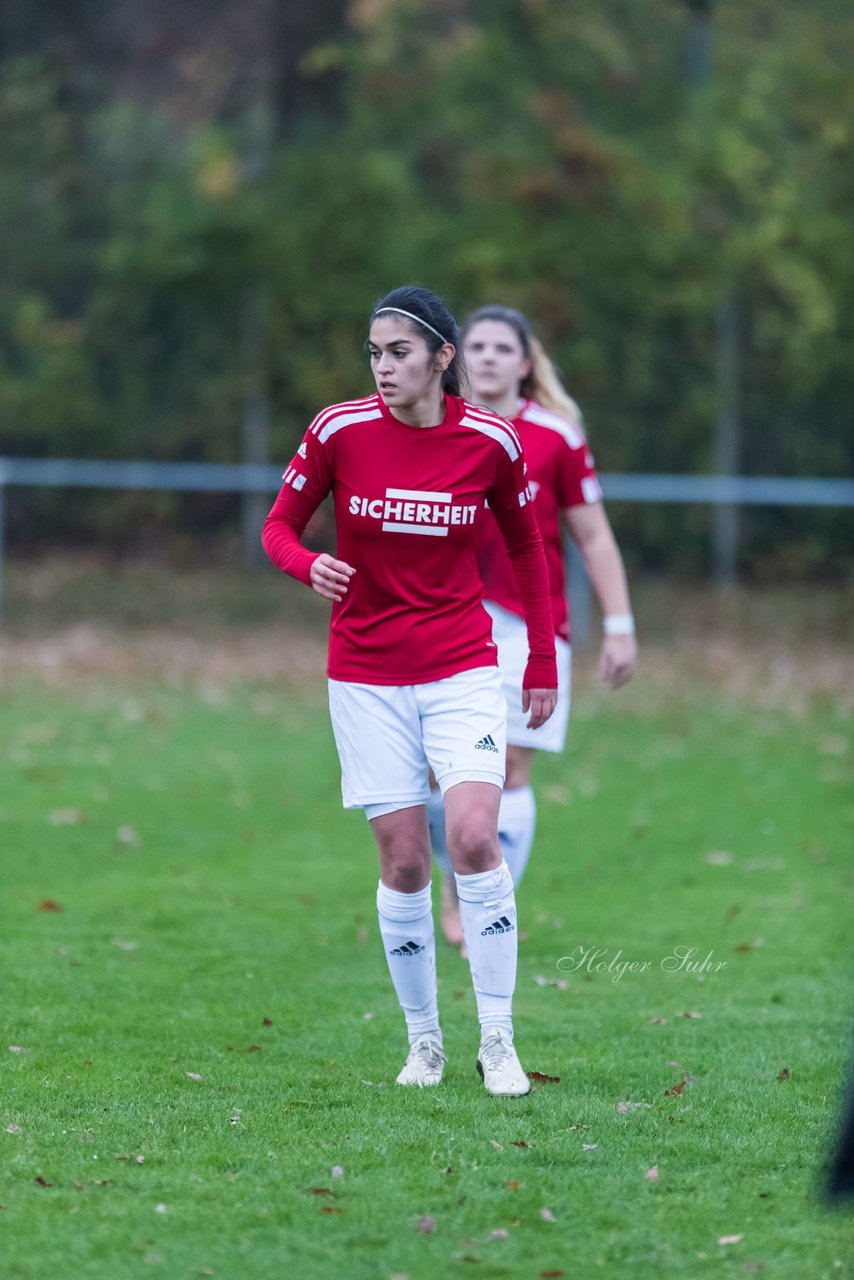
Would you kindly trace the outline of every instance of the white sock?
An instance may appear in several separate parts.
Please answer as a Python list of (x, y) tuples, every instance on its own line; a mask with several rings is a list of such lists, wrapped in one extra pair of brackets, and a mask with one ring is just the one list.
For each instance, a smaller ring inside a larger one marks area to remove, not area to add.
[(430, 795), (426, 805), (427, 818), (434, 861), (444, 875), (448, 876), (452, 875), (452, 866), (446, 842), (444, 804), (441, 791), (437, 788), (431, 788)]
[(381, 935), (391, 978), (405, 1016), (410, 1044), (424, 1034), (434, 1035), (441, 1041), (438, 1014), (435, 945), (430, 884), (417, 893), (407, 894), (392, 890), (379, 881), (377, 895), (377, 908)]
[(479, 1019), (483, 1037), (500, 1028), (512, 1039), (512, 998), (515, 986), (517, 958), (517, 921), (513, 884), (506, 862), (502, 861), (498, 868), (482, 873), (455, 876), (459, 900), (462, 924), (476, 998)]
[(529, 785), (502, 791), (498, 821), (499, 847), (510, 871), (514, 887), (518, 889), (528, 861), (534, 839), (536, 827), (536, 802), (533, 790)]

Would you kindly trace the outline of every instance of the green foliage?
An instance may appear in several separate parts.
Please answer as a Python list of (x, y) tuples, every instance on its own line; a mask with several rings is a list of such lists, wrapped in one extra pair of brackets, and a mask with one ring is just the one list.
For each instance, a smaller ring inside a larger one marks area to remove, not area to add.
[[(371, 302), (395, 283), (416, 279), (444, 293), (460, 314), (485, 300), (507, 301), (527, 310), (583, 408), (600, 466), (606, 470), (708, 471), (716, 410), (715, 313), (724, 294), (739, 304), (744, 467), (747, 474), (849, 473), (854, 295), (854, 177), (847, 161), (854, 118), (854, 18), (846, 5), (721, 1), (713, 7), (711, 72), (702, 83), (687, 83), (688, 6), (651, 0), (569, 5), (543, 0), (481, 0), (433, 5), (421, 0), (367, 0), (351, 7), (351, 39), (321, 44), (301, 67), (320, 81), (332, 70), (344, 86), (341, 118), (295, 118), (260, 167), (248, 125), (216, 123), (187, 130), (126, 98), (111, 98), (76, 69), (27, 57), (0, 64), (0, 233), (5, 247), (0, 308), (0, 453), (237, 459), (242, 401), (250, 364), (270, 389), (274, 456), (285, 459), (318, 406), (371, 389), (360, 346)], [(624, 524), (639, 563), (667, 562), (667, 519), (646, 510)], [(798, 559), (799, 525), (784, 512), (768, 524), (788, 569), (809, 571), (814, 557)], [(704, 561), (705, 519), (683, 551), (695, 570)], [(261, 299), (261, 345), (246, 342), (246, 313)], [(841, 541), (842, 519), (828, 519), (827, 557)], [(49, 530), (65, 531), (44, 508)]]

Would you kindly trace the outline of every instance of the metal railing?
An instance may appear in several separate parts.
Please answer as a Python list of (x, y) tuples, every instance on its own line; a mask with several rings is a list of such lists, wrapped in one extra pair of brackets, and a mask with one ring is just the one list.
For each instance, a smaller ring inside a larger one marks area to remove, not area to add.
[[(66, 487), (217, 492), (275, 495), (281, 485), (281, 468), (267, 465), (66, 459), (33, 459), (0, 457), (0, 613), (2, 617), (5, 552), (5, 490), (11, 486)], [(750, 477), (743, 476), (605, 473), (600, 475), (605, 498), (611, 502), (821, 507), (854, 507), (854, 479)], [(573, 602), (573, 626), (576, 640), (583, 644), (589, 629), (589, 588), (578, 577), (578, 560), (572, 556), (570, 592)]]

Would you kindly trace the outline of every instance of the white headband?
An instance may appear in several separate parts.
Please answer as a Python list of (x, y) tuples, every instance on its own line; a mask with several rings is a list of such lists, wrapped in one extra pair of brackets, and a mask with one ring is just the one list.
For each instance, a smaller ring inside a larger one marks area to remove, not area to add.
[(426, 321), (410, 312), (396, 307), (384, 307), (377, 310), (374, 314), (375, 316), (386, 312), (393, 312), (404, 315), (426, 328), (437, 336), (443, 344), (452, 345), (442, 334)]

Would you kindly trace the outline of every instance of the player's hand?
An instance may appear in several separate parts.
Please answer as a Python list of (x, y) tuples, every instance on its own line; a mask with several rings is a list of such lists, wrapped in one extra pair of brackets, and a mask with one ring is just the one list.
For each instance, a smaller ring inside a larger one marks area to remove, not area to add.
[(338, 560), (326, 553), (320, 553), (312, 563), (310, 571), (311, 585), (314, 591), (326, 599), (337, 602), (342, 600), (347, 591), (350, 579), (356, 570), (345, 562)]
[(638, 654), (635, 635), (620, 635), (603, 637), (598, 666), (598, 677), (613, 690), (622, 686), (632, 678), (636, 671)]
[(547, 721), (554, 711), (557, 704), (557, 689), (522, 689), (522, 711), (531, 713), (526, 727), (530, 729), (536, 729), (540, 727)]

